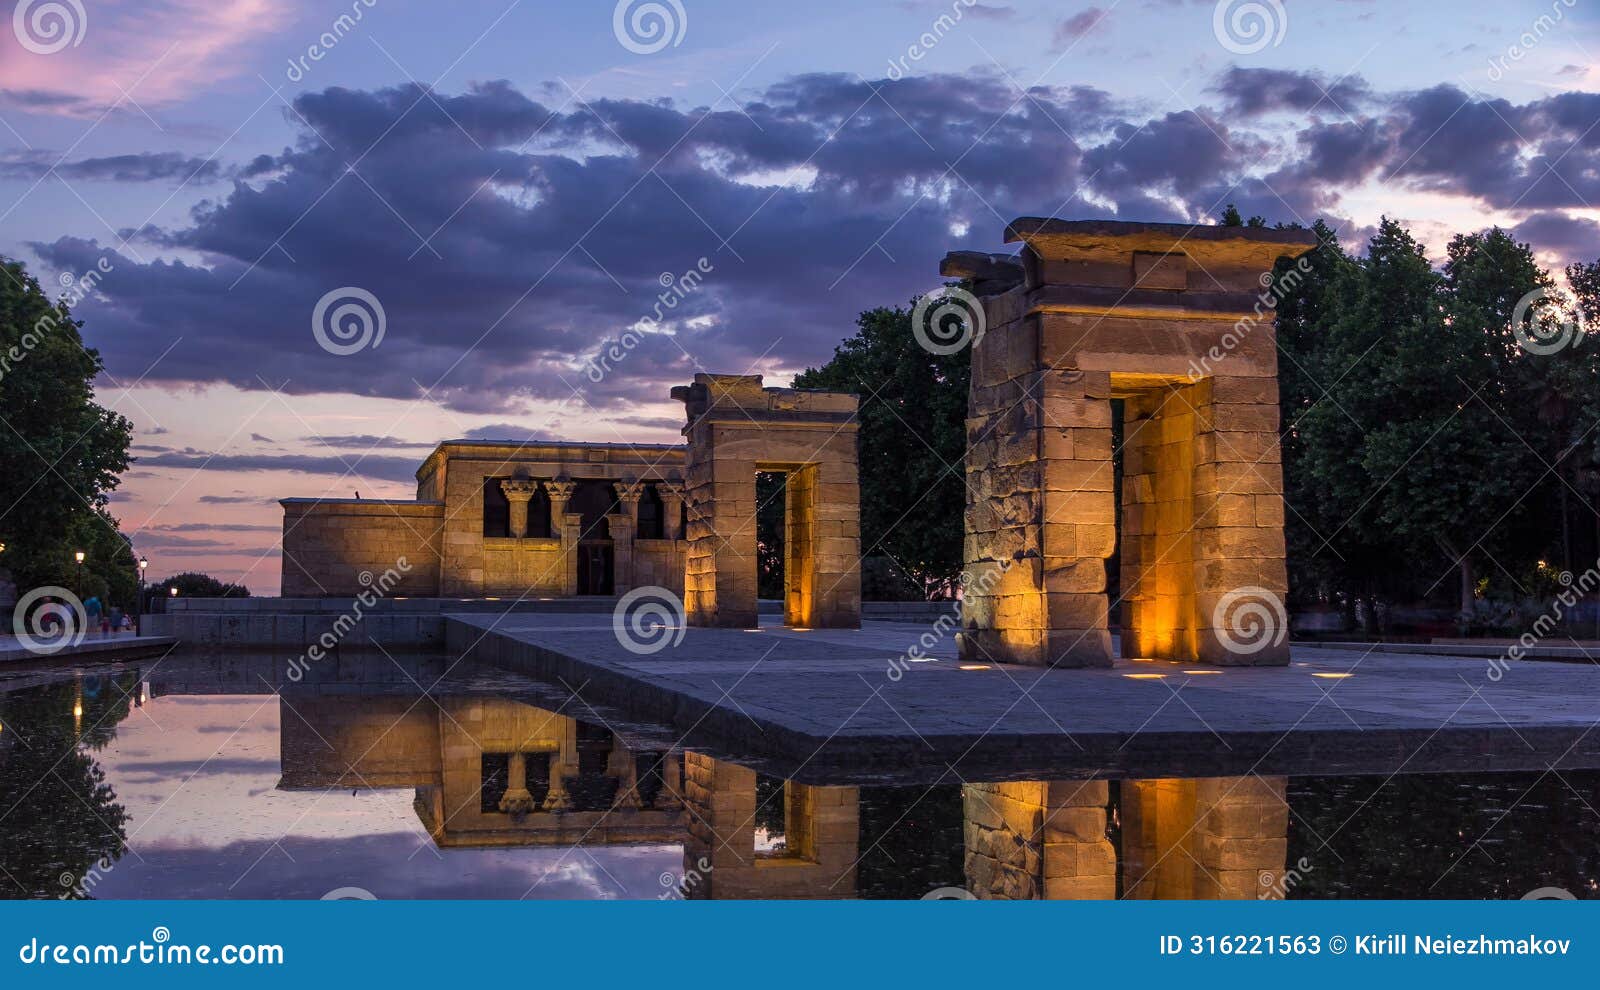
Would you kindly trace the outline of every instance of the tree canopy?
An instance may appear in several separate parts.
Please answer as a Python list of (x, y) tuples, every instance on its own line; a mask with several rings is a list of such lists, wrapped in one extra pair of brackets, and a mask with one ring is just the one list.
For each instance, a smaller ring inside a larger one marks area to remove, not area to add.
[[(52, 301), (21, 263), (0, 258), (0, 459), (8, 468), (0, 474), (0, 567), (8, 571), (20, 590), (48, 584), (77, 589), (93, 578), (92, 592), (127, 592), (122, 582), (131, 577), (131, 555), (106, 509), (109, 495), (129, 463), (130, 422), (95, 402), (94, 380), (103, 367), (98, 353), (85, 345), (66, 300)], [(77, 550), (86, 551), (85, 565), (78, 569), (73, 554)]]

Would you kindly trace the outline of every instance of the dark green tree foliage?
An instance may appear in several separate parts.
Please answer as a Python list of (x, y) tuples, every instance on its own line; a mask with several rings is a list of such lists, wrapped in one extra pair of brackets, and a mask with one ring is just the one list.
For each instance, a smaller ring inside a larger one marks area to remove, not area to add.
[[(131, 713), (130, 694), (137, 689), (137, 674), (77, 677), (0, 696), (0, 807), (6, 839), (0, 846), (0, 898), (92, 898), (94, 884), (106, 871), (98, 863), (114, 864), (126, 849), (125, 827), (129, 816), (91, 754), (113, 740), (117, 725)], [(74, 716), (74, 708), (81, 705), (82, 716)]]
[(1385, 218), (1362, 259), (1350, 260), (1332, 246), (1318, 249), (1317, 276), (1279, 307), (1284, 378), (1285, 458), (1295, 575), (1346, 601), (1414, 598), (1453, 585), (1456, 605), (1464, 616), (1471, 612), (1480, 574), (1510, 586), (1547, 550), (1552, 527), (1537, 509), (1545, 497), (1535, 393), (1545, 370), (1515, 343), (1510, 317), (1521, 296), (1549, 282), (1528, 251), (1498, 230), (1454, 239), (1443, 272), (1433, 269), (1422, 246), (1398, 223)]
[(96, 350), (84, 346), (79, 327), (65, 303), (52, 302), (20, 263), (0, 258), (0, 441), (0, 519), (1, 567), (9, 571), (20, 590), (48, 584), (70, 587), (87, 576), (79, 573), (72, 552), (82, 549), (90, 556), (84, 568), (105, 587), (118, 580), (111, 572), (126, 565), (112, 543), (120, 542), (114, 521), (104, 511), (119, 474), (128, 467), (131, 423), (95, 402), (93, 381), (103, 367)]
[(227, 583), (206, 574), (197, 572), (185, 572), (170, 577), (154, 586), (156, 594), (163, 596), (170, 596), (172, 588), (176, 587), (180, 596), (215, 598), (249, 597), (248, 587), (239, 584)]
[(918, 344), (911, 328), (910, 309), (876, 308), (858, 316), (856, 334), (838, 345), (830, 362), (796, 376), (794, 387), (856, 392), (860, 395), (861, 538), (863, 558), (884, 557), (928, 599), (951, 596), (963, 566), (965, 420), (970, 376), (970, 348), (947, 355), (930, 354)]

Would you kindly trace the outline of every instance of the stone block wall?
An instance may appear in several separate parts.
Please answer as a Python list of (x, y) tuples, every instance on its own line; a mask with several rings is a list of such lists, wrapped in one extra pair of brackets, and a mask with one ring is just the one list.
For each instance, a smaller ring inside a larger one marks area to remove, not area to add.
[(409, 567), (388, 595), (431, 596), (439, 594), (441, 547), (444, 507), (440, 503), (366, 500), (285, 499), (281, 503), (284, 509), (282, 591), (284, 597), (340, 597), (360, 594), (404, 558)]
[(1240, 647), (1219, 607), (1241, 593), (1281, 599), (1286, 590), (1277, 430), (1276, 350), (1270, 303), (1259, 280), (1279, 256), (1301, 255), (1316, 243), (1310, 232), (1032, 219), (1013, 222), (1007, 238), (1025, 242), (1016, 259), (959, 253), (946, 257), (943, 274), (968, 278), (982, 300), (984, 331), (974, 340), (968, 418), (966, 545), (969, 586), (960, 641), (963, 659), (1009, 661), (1048, 666), (1105, 666), (1111, 663), (1110, 615), (1122, 604), (1107, 601), (1105, 562), (1118, 549), (1111, 400), (1126, 402), (1123, 590), (1130, 595), (1127, 648), (1147, 657), (1232, 664), (1286, 664), (1286, 641)]
[(756, 771), (695, 752), (684, 753), (684, 792), (687, 834), (684, 849), (685, 894), (696, 899), (846, 899), (856, 894), (856, 864), (859, 854), (859, 795), (856, 787), (810, 786), (791, 781), (785, 783), (785, 852), (767, 855), (755, 851)]
[(980, 899), (1114, 899), (1116, 895), (1116, 852), (1106, 835), (1108, 787), (1106, 781), (1025, 781), (963, 785), (966, 888)]
[(860, 618), (860, 519), (857, 450), (856, 395), (763, 387), (761, 376), (699, 375), (693, 385), (673, 389), (673, 395), (686, 403), (688, 417), (684, 496), (688, 517), (684, 596), (691, 625), (753, 628), (757, 623), (756, 474), (764, 471), (787, 472), (793, 485), (788, 496), (788, 517), (794, 542), (787, 550), (786, 622), (809, 627), (859, 627)]
[(1283, 876), (1286, 865), (1288, 813), (1285, 777), (1246, 777), (1121, 781), (1120, 810), (1122, 824), (1124, 897), (1135, 899), (1273, 899), (1283, 897)]

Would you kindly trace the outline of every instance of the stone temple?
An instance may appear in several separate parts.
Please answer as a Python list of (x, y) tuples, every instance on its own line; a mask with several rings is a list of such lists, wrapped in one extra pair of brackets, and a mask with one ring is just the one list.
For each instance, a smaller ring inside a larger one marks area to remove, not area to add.
[(505, 599), (620, 595), (638, 587), (662, 587), (683, 598), (689, 624), (743, 628), (757, 625), (756, 473), (786, 473), (785, 622), (799, 627), (856, 627), (860, 620), (859, 533), (855, 395), (763, 387), (761, 377), (699, 374), (691, 385), (672, 390), (686, 405), (685, 445), (447, 440), (418, 467), (416, 499), (284, 498), (282, 597), (317, 598), (356, 595), (404, 559), (407, 567), (389, 593), (397, 596)]
[[(1242, 593), (1245, 608), (1280, 605), (1287, 590), (1273, 296), (1264, 291), (1277, 258), (1301, 256), (1317, 244), (1312, 231), (1021, 218), (1008, 226), (1007, 240), (1024, 244), (1016, 257), (957, 252), (945, 258), (941, 274), (968, 280), (981, 300), (984, 333), (974, 342), (968, 428), (965, 554), (968, 582), (961, 640), (963, 658), (1050, 666), (1109, 666), (1113, 660), (1106, 562), (1119, 548), (1117, 491), (1120, 482), (1122, 651), (1126, 657), (1278, 666), (1288, 662), (1287, 638), (1241, 649), (1228, 630), (1251, 619), (1228, 611)], [(1122, 477), (1117, 478), (1112, 447), (1121, 429)]]
[[(1111, 628), (1120, 625), (1123, 657), (1243, 665), (1282, 665), (1288, 661), (1287, 637), (1240, 645), (1238, 627), (1265, 620), (1285, 632), (1286, 580), (1272, 271), (1278, 259), (1302, 256), (1317, 243), (1312, 231), (1019, 218), (1005, 232), (1019, 254), (950, 253), (940, 271), (964, 283), (982, 318), (973, 339), (966, 464), (965, 587), (960, 638), (961, 658), (1057, 667), (1103, 667), (1114, 661)], [(702, 375), (671, 392), (687, 412), (681, 445), (452, 441), (442, 443), (418, 468), (415, 500), (284, 499), (283, 596), (330, 597), (356, 594), (403, 557), (410, 565), (393, 593), (419, 597), (512, 599), (618, 595), (653, 585), (681, 596), (688, 625), (737, 628), (757, 626), (757, 473), (786, 474), (784, 622), (795, 627), (859, 627), (861, 614), (856, 395), (763, 386), (760, 376)], [(1107, 560), (1120, 555), (1120, 596), (1108, 595)]]

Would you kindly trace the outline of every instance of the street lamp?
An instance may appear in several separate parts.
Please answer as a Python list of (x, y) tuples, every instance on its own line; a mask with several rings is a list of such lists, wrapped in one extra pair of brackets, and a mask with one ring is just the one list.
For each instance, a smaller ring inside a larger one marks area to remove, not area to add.
[(137, 561), (137, 580), (138, 593), (136, 597), (134, 630), (136, 635), (142, 634), (142, 614), (145, 590), (145, 575), (149, 562), (146, 557), (142, 556)]
[(83, 594), (83, 566), (86, 555), (83, 550), (78, 550), (74, 552), (74, 557), (76, 564), (76, 585), (75, 590), (80, 599)]

